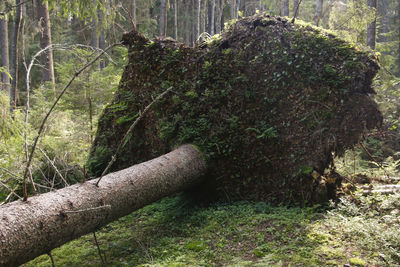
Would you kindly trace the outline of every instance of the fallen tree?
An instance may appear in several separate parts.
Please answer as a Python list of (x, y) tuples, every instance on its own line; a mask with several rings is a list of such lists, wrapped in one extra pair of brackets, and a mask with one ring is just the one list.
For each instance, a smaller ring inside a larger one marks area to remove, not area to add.
[(17, 266), (85, 234), (90, 233), (111, 222), (161, 198), (199, 183), (206, 170), (206, 166), (201, 154), (192, 145), (184, 145), (173, 151), (160, 157), (105, 176), (96, 187), (97, 178), (82, 184), (77, 184), (55, 191), (31, 197), (26, 201), (16, 201), (0, 207), (0, 266)]

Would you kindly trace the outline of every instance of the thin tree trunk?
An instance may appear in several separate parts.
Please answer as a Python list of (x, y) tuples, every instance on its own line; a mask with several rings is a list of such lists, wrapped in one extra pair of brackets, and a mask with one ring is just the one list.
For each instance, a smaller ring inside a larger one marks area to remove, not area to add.
[(319, 26), (319, 23), (321, 18), (323, 7), (323, 0), (316, 0), (316, 9), (314, 18), (314, 22), (316, 26)]
[[(51, 26), (48, 7), (48, 3), (41, 0), (36, 0), (37, 8), (37, 13), (38, 21), (40, 29), (40, 48), (43, 49), (51, 45), (52, 44), (51, 39)], [(50, 49), (43, 53), (41, 57), (42, 71), (42, 81), (45, 86), (47, 82), (50, 82), (52, 90), (54, 89), (55, 81), (53, 61), (53, 53), (51, 49)]]
[(293, 0), (293, 17), (297, 15), (296, 14), (297, 7), (299, 4), (299, 0)]
[(398, 5), (397, 9), (398, 15), (397, 13), (398, 18), (396, 19), (398, 19), (397, 24), (398, 22), (398, 37), (397, 37), (399, 42), (398, 47), (398, 57), (397, 59), (398, 63), (397, 61), (398, 67), (398, 77), (400, 77), (400, 0), (398, 0)]
[[(4, 15), (4, 17), (0, 19), (0, 34), (1, 56), (1, 67), (4, 67), (7, 72), (9, 72), (10, 71), (9, 66), (9, 59), (8, 32), (8, 24), (7, 15)], [(0, 90), (6, 91), (8, 95), (9, 94), (10, 86), (10, 79), (8, 74), (6, 73), (1, 73), (1, 81), (0, 79), (1, 85)]]
[(184, 6), (185, 11), (184, 20), (184, 30), (185, 28), (184, 35), (184, 40), (186, 45), (189, 46), (190, 46), (190, 31), (191, 33), (190, 26), (190, 21), (191, 21), (189, 13), (189, 9), (190, 1), (192, 0), (184, 0), (185, 2), (184, 1), (185, 8)]
[(200, 23), (201, 7), (201, 0), (196, 0), (196, 27), (195, 40), (197, 41), (200, 34)]
[(211, 0), (211, 6), (210, 19), (209, 24), (210, 22), (210, 35), (214, 35), (215, 33), (215, 14), (216, 0)]
[(18, 51), (19, 35), (21, 19), (21, 13), (22, 15), (21, 9), (20, 0), (15, 1), (16, 6), (13, 24), (11, 37), (10, 60), (10, 73), (12, 78), (10, 92), (10, 107), (11, 113), (15, 109), (17, 101), (18, 91)]
[(367, 46), (371, 48), (371, 49), (375, 49), (376, 39), (376, 14), (377, 0), (367, 0), (367, 5), (372, 8), (374, 9), (374, 18), (372, 22), (368, 24), (367, 29)]
[(131, 0), (131, 12), (130, 10), (133, 19), (136, 24), (137, 24), (136, 13), (137, 6), (136, 4), (136, 0)]
[(166, 9), (166, 0), (161, 0), (160, 9), (159, 26), (159, 36), (161, 37), (165, 37), (165, 27)]
[(175, 40), (178, 40), (178, 9), (177, 11), (178, 6), (177, 1), (179, 0), (174, 0), (174, 36)]
[(206, 32), (206, 19), (207, 15), (206, 17), (207, 11), (207, 0), (202, 0), (203, 4), (202, 15), (201, 32), (202, 33)]
[(102, 177), (99, 187), (95, 186), (97, 179), (82, 184), (78, 184), (55, 191), (32, 197), (27, 201), (16, 201), (0, 207), (0, 266), (17, 266), (85, 234), (90, 233), (109, 223), (161, 198), (195, 185), (199, 183), (206, 171), (206, 166), (201, 154), (192, 145), (185, 145), (173, 151), (160, 157)]
[(282, 3), (282, 16), (289, 16), (289, 0), (283, 0)]
[(218, 35), (221, 31), (221, 1), (219, 0), (217, 0), (215, 14), (215, 31)]
[(388, 4), (386, 0), (382, 1), (379, 1), (378, 3), (378, 7), (380, 16), (380, 22), (379, 24), (380, 26), (378, 30), (378, 42), (387, 42), (387, 38), (386, 34), (387, 34), (389, 30), (388, 27), (388, 8), (387, 6)]

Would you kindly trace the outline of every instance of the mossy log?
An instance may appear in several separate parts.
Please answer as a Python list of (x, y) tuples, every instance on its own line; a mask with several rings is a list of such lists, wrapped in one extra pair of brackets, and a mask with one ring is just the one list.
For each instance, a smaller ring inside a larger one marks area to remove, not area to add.
[(374, 57), (346, 42), (317, 28), (290, 23), (286, 19), (261, 14), (241, 19), (232, 24), (221, 34), (192, 48), (170, 39), (149, 40), (137, 32), (125, 33), (123, 40), (129, 50), (129, 62), (125, 70), (114, 100), (105, 110), (100, 120), (97, 135), (87, 164), (93, 175), (99, 175), (105, 168), (124, 134), (146, 105), (167, 88), (173, 87), (173, 91), (156, 104), (136, 127), (113, 166), (113, 170), (118, 170), (163, 154), (180, 144), (193, 143), (204, 153), (209, 167), (209, 174), (202, 188), (197, 188), (203, 195), (241, 199), (245, 198), (275, 201), (312, 202), (320, 180), (320, 175), (332, 164), (334, 156), (339, 155), (359, 142), (364, 133), (382, 124), (382, 116), (371, 96), (375, 93), (371, 86), (373, 79), (379, 68)]
[(28, 201), (16, 201), (0, 207), (0, 267), (6, 267), (17, 266), (72, 240), (81, 236), (95, 231), (107, 224), (163, 197), (183, 190), (200, 182), (206, 169), (205, 162), (201, 154), (192, 145), (185, 145), (163, 156), (117, 172), (104, 176), (98, 186), (96, 186), (97, 178), (82, 184), (74, 185), (55, 191), (28, 198)]

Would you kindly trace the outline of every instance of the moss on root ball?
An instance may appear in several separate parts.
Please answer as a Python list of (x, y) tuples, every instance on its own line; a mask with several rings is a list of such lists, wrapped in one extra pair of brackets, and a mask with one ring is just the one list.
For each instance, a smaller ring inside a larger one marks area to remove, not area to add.
[(332, 162), (334, 154), (340, 154), (357, 143), (365, 131), (381, 125), (382, 116), (370, 95), (375, 93), (370, 85), (378, 69), (377, 63), (368, 54), (333, 36), (311, 27), (293, 24), (282, 18), (261, 14), (239, 20), (226, 29), (222, 34), (192, 49), (170, 39), (149, 40), (136, 31), (124, 36), (123, 41), (129, 48), (129, 60), (113, 103), (106, 108), (100, 120), (97, 134), (88, 162), (89, 168), (93, 175), (99, 175), (104, 169), (126, 131), (144, 108), (158, 95), (171, 86), (173, 90), (155, 104), (143, 118), (127, 141), (113, 166), (112, 170), (118, 170), (163, 154), (184, 143), (194, 143), (205, 155), (209, 168), (207, 181), (201, 190), (205, 190), (209, 195), (227, 197), (231, 199), (259, 199), (273, 201), (312, 202), (319, 178)]

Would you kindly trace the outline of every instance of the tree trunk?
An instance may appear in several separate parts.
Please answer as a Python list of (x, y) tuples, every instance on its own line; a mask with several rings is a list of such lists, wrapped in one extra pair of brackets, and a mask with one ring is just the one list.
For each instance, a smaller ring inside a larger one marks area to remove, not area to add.
[(166, 0), (161, 0), (160, 9), (159, 26), (159, 36), (161, 37), (165, 37), (165, 27), (166, 9)]
[(293, 0), (293, 16), (294, 18), (297, 14), (298, 15), (297, 13), (296, 15), (296, 10), (297, 12), (298, 13), (297, 8), (298, 10), (299, 0)]
[(316, 26), (319, 26), (319, 23), (321, 18), (323, 7), (323, 0), (316, 0), (316, 9), (314, 18), (314, 22)]
[(200, 24), (201, 8), (201, 0), (195, 0), (197, 1), (196, 4), (196, 26), (195, 41), (197, 41), (200, 34)]
[[(48, 7), (48, 3), (46, 2), (43, 3), (43, 0), (36, 0), (37, 8), (37, 14), (38, 22), (40, 30), (40, 48), (43, 49), (51, 45), (52, 44), (51, 39), (51, 27)], [(51, 49), (41, 54), (41, 63), (43, 67), (42, 70), (42, 82), (45, 86), (47, 82), (50, 82), (52, 90), (54, 89), (55, 79), (54, 74), (53, 57), (53, 53)]]
[(90, 233), (111, 222), (163, 197), (183, 190), (200, 182), (202, 177), (206, 170), (206, 166), (201, 154), (192, 145), (185, 145), (173, 151), (160, 157), (105, 176), (101, 180), (99, 187), (95, 186), (97, 179), (82, 184), (78, 184), (55, 191), (29, 198), (27, 202), (16, 201), (0, 207), (0, 266), (15, 266), (28, 261), (85, 234)]
[(375, 12), (373, 21), (367, 25), (367, 46), (371, 48), (371, 49), (375, 49), (376, 37), (376, 15), (377, 0), (367, 0), (367, 5), (372, 8), (374, 8), (374, 12)]
[(380, 23), (378, 23), (379, 27), (378, 34), (378, 42), (387, 42), (387, 38), (386, 34), (387, 34), (389, 30), (388, 27), (388, 9), (387, 5), (388, 5), (387, 1), (381, 1), (379, 2), (378, 3), (378, 8), (380, 16), (379, 15), (380, 21)]
[(283, 0), (282, 3), (282, 16), (289, 16), (289, 0)]
[[(9, 72), (9, 53), (8, 48), (9, 50), (8, 41), (8, 24), (7, 15), (4, 15), (4, 17), (0, 19), (0, 34), (1, 56), (1, 64), (0, 66), (5, 68), (6, 71)], [(0, 82), (1, 82), (0, 90), (2, 90), (8, 93), (9, 95), (10, 85), (10, 81), (9, 77), (7, 73), (1, 73), (1, 78)]]
[(20, 0), (15, 1), (16, 6), (13, 25), (12, 30), (11, 38), (10, 59), (10, 74), (12, 78), (10, 92), (10, 107), (11, 113), (15, 109), (17, 101), (18, 91), (18, 52), (19, 34), (21, 19), (21, 13), (22, 15), (21, 9)]
[(211, 0), (210, 17), (209, 24), (210, 22), (210, 35), (214, 35), (215, 33), (215, 5), (216, 0)]
[(191, 0), (184, 0), (184, 6), (185, 4), (184, 10), (185, 8), (184, 23), (184, 41), (187, 46), (191, 45), (190, 44), (190, 22), (189, 9), (189, 5)]
[(215, 16), (215, 33), (218, 34), (221, 32), (221, 12), (222, 14), (221, 5), (221, 0), (215, 0), (217, 1), (216, 5)]
[(179, 0), (174, 0), (174, 36), (175, 40), (178, 40), (178, 9), (177, 11), (178, 6), (177, 1)]

